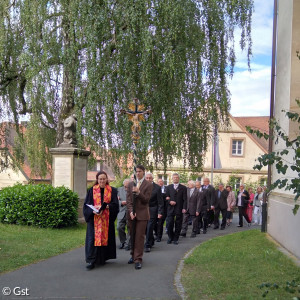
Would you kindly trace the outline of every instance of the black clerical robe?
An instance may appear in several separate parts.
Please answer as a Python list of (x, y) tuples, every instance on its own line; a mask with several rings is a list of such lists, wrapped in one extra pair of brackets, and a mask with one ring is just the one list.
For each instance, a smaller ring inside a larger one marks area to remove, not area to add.
[[(93, 194), (93, 187), (88, 190), (84, 204), (83, 208), (83, 212), (87, 226), (86, 238), (85, 249), (86, 262), (94, 264), (104, 264), (107, 259), (116, 259), (116, 251), (115, 230), (114, 223), (116, 218), (119, 211), (119, 204), (117, 196), (117, 190), (112, 186), (111, 201), (108, 206), (109, 208), (109, 223), (108, 238), (108, 242), (107, 246), (94, 246), (95, 235), (94, 232), (94, 215), (92, 209), (87, 206), (86, 204), (94, 205)], [(101, 192), (101, 199), (104, 198), (102, 190)]]

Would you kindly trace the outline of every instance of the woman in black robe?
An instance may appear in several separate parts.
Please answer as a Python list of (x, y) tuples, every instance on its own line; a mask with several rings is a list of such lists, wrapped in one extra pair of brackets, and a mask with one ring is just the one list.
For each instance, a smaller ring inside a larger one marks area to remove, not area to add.
[[(87, 269), (90, 270), (94, 268), (96, 264), (104, 265), (107, 259), (116, 259), (116, 251), (115, 230), (114, 223), (119, 210), (119, 204), (117, 196), (117, 189), (109, 186), (107, 174), (103, 171), (99, 171), (96, 176), (96, 183), (88, 190), (84, 204), (83, 211), (84, 216), (87, 223), (87, 227), (85, 249), (85, 254), (87, 265)], [(100, 210), (98, 214), (90, 207), (87, 205), (91, 205)]]

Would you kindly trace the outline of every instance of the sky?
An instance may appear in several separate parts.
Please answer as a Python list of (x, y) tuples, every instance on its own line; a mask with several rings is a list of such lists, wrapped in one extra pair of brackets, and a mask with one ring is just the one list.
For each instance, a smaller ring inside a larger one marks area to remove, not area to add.
[(248, 71), (247, 59), (247, 55), (246, 51), (242, 52), (238, 47), (239, 38), (236, 38), (236, 55), (237, 59), (233, 77), (229, 82), (229, 88), (231, 95), (231, 108), (230, 113), (234, 116), (269, 116), (270, 112), (270, 96), (271, 74), (272, 46), (273, 16), (273, 0), (254, 0), (254, 11), (252, 17), (252, 42), (253, 40), (252, 51), (253, 55), (250, 62), (251, 72)]

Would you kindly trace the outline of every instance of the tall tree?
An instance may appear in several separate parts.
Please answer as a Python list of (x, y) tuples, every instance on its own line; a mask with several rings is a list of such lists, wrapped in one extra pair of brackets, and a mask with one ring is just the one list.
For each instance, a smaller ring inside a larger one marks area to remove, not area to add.
[(63, 137), (62, 120), (72, 113), (76, 113), (78, 120), (78, 139), (82, 145), (89, 144), (94, 150), (98, 144), (101, 149), (108, 148), (118, 156), (128, 153), (131, 149), (130, 126), (127, 119), (119, 115), (120, 108), (126, 108), (131, 99), (137, 97), (154, 112), (142, 126), (141, 141), (138, 148), (144, 162), (148, 149), (152, 149), (155, 163), (161, 163), (165, 166), (172, 161), (172, 157), (183, 157), (186, 163), (196, 171), (202, 168), (202, 152), (206, 150), (211, 125), (227, 122), (230, 103), (227, 81), (232, 74), (235, 61), (234, 29), (241, 28), (240, 47), (247, 50), (248, 62), (251, 55), (251, 21), (253, 0), (42, 0), (0, 0), (0, 94), (2, 105), (1, 112), (12, 117), (17, 124), (21, 115), (28, 115), (31, 123), (20, 140), (26, 146), (32, 166), (38, 171), (42, 160), (48, 158), (43, 150), (59, 144)]

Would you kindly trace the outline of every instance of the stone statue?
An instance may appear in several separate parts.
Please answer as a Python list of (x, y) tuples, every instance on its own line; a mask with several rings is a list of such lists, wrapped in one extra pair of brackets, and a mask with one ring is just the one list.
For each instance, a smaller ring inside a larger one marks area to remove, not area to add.
[(72, 115), (68, 117), (63, 121), (64, 129), (64, 140), (62, 144), (60, 146), (76, 147), (77, 146), (76, 133), (76, 125), (77, 119), (75, 115)]

